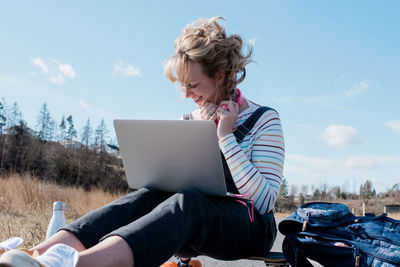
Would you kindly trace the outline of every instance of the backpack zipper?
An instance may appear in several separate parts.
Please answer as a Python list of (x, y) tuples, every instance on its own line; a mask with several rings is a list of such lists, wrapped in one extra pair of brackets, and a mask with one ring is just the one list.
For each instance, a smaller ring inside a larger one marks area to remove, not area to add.
[[(319, 235), (318, 239), (311, 235), (311, 237), (315, 239), (317, 242), (320, 241), (325, 241), (329, 243), (329, 242), (333, 240), (337, 241), (341, 241), (346, 244), (346, 243), (350, 245), (349, 248), (353, 247), (354, 252), (353, 252), (355, 260), (355, 267), (359, 267), (360, 265), (361, 253), (360, 255), (360, 248), (358, 247), (353, 243), (348, 241), (348, 240), (339, 239), (331, 238), (333, 239), (321, 237)], [(399, 263), (390, 259), (385, 258), (373, 252), (368, 252), (362, 249), (361, 250), (361, 251), (367, 255), (380, 260), (394, 265), (394, 266), (398, 266), (400, 264)], [(307, 234), (299, 234), (305, 237), (307, 237)]]
[(302, 232), (305, 232), (307, 224), (308, 221), (311, 214), (312, 213), (308, 212), (306, 213), (306, 217), (303, 223), (302, 228)]
[(354, 247), (355, 252), (354, 250), (355, 262), (355, 267), (359, 267), (360, 262), (360, 258), (359, 249), (358, 247)]
[[(384, 262), (392, 264), (395, 266), (398, 266), (399, 264), (399, 262), (394, 261), (390, 259), (382, 257), (378, 254), (376, 254), (373, 252), (369, 252), (362, 250), (362, 252), (368, 255), (378, 259)], [(358, 253), (359, 248), (357, 247), (355, 247)]]

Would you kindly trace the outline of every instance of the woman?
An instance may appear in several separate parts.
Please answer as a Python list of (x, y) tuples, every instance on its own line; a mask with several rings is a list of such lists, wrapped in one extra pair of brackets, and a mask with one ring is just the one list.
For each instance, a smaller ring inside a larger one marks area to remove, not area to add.
[[(63, 261), (73, 266), (77, 260), (77, 266), (158, 266), (175, 254), (190, 256), (202, 254), (219, 259), (230, 260), (265, 255), (271, 248), (276, 236), (276, 228), (273, 212), (274, 204), (279, 192), (284, 158), (284, 145), (280, 121), (277, 112), (272, 109), (265, 111), (245, 136), (239, 140), (233, 132), (252, 115), (260, 106), (244, 98), (237, 86), (245, 77), (245, 66), (249, 63), (252, 50), (245, 57), (242, 52), (242, 38), (237, 35), (227, 36), (224, 28), (218, 21), (221, 17), (208, 19), (200, 19), (184, 28), (181, 35), (175, 42), (176, 53), (170, 58), (165, 67), (166, 76), (173, 82), (179, 83), (186, 98), (190, 98), (200, 107), (184, 119), (207, 120), (215, 120), (220, 148), (224, 157), (226, 179), (229, 193), (244, 196), (247, 201), (232, 197), (218, 197), (205, 195), (193, 190), (185, 190), (175, 193), (162, 192), (147, 188), (140, 189), (88, 214), (65, 227), (48, 240), (30, 249), (28, 254), (15, 250), (5, 253), (0, 260), (0, 265), (22, 257), (32, 261), (40, 262), (46, 266), (54, 266)], [(34, 259), (27, 255), (36, 250), (42, 255)], [(252, 215), (253, 204), (257, 211)], [(54, 245), (60, 243), (66, 245)]]

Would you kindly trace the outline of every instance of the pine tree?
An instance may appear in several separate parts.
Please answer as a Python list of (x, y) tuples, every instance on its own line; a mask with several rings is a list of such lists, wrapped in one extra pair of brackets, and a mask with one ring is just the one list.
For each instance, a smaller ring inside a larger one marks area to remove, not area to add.
[(68, 127), (68, 129), (66, 133), (67, 137), (67, 139), (72, 145), (73, 139), (77, 137), (77, 132), (74, 127), (72, 115), (71, 115), (67, 117)]
[(105, 152), (106, 148), (106, 138), (109, 136), (107, 135), (109, 131), (104, 121), (104, 119), (102, 119), (99, 125), (96, 129), (95, 132), (97, 143), (98, 151), (101, 153)]
[(38, 137), (43, 140), (50, 140), (51, 138), (51, 116), (46, 103), (44, 103), (41, 108), (37, 117), (37, 119)]
[(59, 126), (60, 134), (60, 140), (63, 144), (65, 143), (66, 131), (66, 125), (65, 118), (63, 115)]
[(312, 198), (312, 200), (320, 200), (321, 198), (321, 194), (319, 189), (317, 188), (316, 188), (313, 193)]
[(99, 164), (100, 172), (100, 177), (102, 177), (102, 173), (104, 162), (104, 158), (106, 150), (106, 140), (108, 132), (107, 126), (106, 125), (104, 121), (104, 119), (103, 118), (101, 122), (99, 125), (96, 129), (95, 131), (96, 139), (96, 147), (98, 150), (100, 154)]
[(287, 180), (284, 178), (283, 177), (282, 183), (280, 189), (280, 194), (278, 194), (282, 197), (286, 198), (288, 196), (289, 190)]
[(55, 134), (56, 128), (55, 124), (56, 126), (56, 124), (55, 120), (51, 120), (49, 125), (48, 134), (48, 139), (49, 141), (53, 141)]
[(14, 103), (10, 111), (10, 116), (8, 122), (7, 128), (18, 126), (23, 122), (22, 115), (22, 114), (19, 109), (17, 102), (14, 102)]
[(90, 144), (92, 136), (92, 129), (90, 125), (90, 120), (88, 117), (86, 124), (83, 129), (81, 136), (81, 140), (84, 145), (88, 148)]

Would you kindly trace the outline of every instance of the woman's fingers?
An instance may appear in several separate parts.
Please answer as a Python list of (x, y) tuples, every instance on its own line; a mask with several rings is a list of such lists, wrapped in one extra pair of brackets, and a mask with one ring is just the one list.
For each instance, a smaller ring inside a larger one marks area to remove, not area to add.
[(206, 101), (200, 106), (200, 113), (201, 119), (206, 120), (216, 120), (214, 119), (219, 118), (222, 116), (237, 116), (239, 112), (239, 106), (236, 102), (232, 101), (221, 101), (219, 105), (215, 105), (214, 103)]
[(224, 109), (232, 113), (233, 114), (238, 114), (239, 112), (239, 106), (236, 102), (232, 101), (221, 101), (219, 107), (219, 109)]

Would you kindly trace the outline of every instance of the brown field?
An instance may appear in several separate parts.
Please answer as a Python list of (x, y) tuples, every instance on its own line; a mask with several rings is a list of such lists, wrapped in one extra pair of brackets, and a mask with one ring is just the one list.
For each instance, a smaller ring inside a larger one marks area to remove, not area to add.
[(0, 241), (13, 236), (21, 236), (25, 241), (23, 247), (30, 247), (44, 240), (45, 238), (48, 224), (52, 215), (52, 204), (56, 201), (62, 201), (66, 202), (66, 208), (65, 215), (67, 223), (72, 221), (92, 210), (102, 206), (121, 196), (119, 195), (112, 195), (99, 190), (94, 190), (87, 192), (80, 188), (68, 187), (63, 187), (50, 183), (43, 182), (29, 176), (24, 176), (13, 175), (0, 178)]

